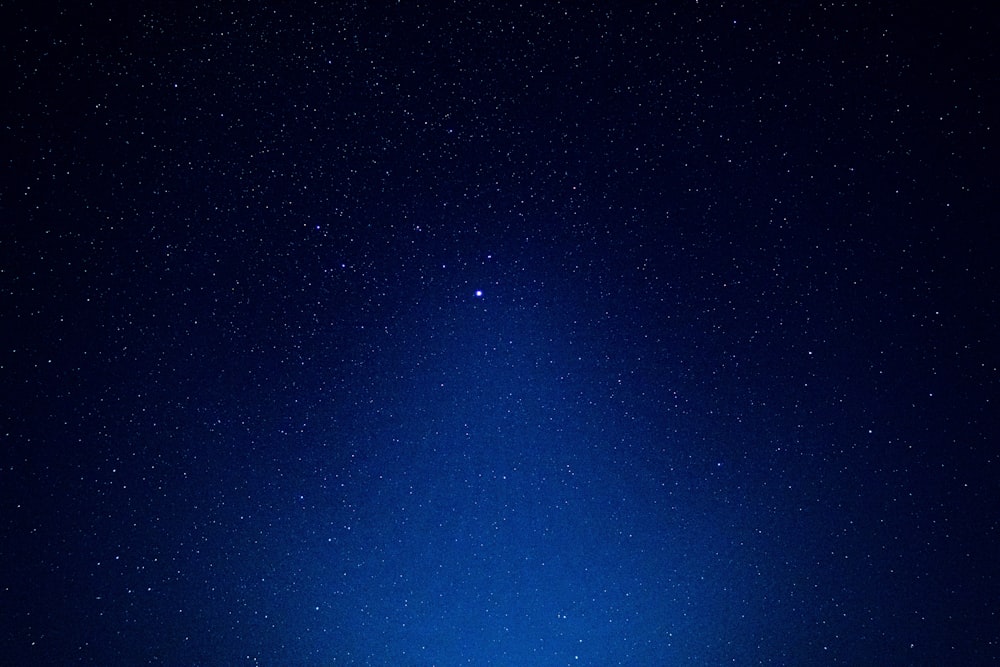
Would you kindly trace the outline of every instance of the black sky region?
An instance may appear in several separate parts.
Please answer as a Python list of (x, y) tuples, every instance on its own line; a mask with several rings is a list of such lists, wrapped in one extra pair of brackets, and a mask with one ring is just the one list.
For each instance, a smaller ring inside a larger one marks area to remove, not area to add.
[(0, 5), (0, 313), (0, 665), (985, 665), (1000, 662), (1000, 452), (998, 445), (997, 21), (986, 3), (816, 2), (324, 2), (54, 3), (14, 1)]

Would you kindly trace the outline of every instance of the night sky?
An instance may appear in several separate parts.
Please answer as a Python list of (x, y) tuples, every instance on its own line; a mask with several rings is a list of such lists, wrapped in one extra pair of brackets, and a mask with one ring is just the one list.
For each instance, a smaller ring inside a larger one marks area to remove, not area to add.
[(0, 6), (0, 557), (0, 664), (493, 666), (840, 665), (985, 665), (1000, 662), (1000, 327), (996, 169), (1000, 33), (986, 3), (936, 2), (932, 10), (901, 2), (479, 3), (65, 3), (13, 1)]

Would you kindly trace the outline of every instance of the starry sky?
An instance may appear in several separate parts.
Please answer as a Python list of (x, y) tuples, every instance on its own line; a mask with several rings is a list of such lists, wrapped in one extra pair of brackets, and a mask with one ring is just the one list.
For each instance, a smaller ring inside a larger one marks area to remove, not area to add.
[(13, 1), (0, 6), (0, 353), (0, 663), (127, 665), (616, 665), (995, 664), (1000, 654), (1000, 489), (997, 223), (998, 30), (984, 3), (819, 2), (763, 3), (682, 0), (671, 3), (304, 2), (64, 3)]

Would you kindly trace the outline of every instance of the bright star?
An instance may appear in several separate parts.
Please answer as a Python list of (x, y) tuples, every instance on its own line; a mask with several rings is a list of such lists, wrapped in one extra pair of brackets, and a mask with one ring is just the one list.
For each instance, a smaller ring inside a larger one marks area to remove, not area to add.
[(483, 294), (482, 290), (477, 290), (475, 292), (475, 296), (478, 298), (480, 298), (484, 295)]

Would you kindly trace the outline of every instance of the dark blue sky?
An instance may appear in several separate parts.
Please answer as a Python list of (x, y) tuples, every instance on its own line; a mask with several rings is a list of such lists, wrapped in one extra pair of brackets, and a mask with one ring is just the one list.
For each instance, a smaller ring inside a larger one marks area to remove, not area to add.
[(0, 661), (5, 664), (332, 665), (616, 665), (991, 664), (1000, 659), (997, 412), (996, 27), (983, 10), (957, 2), (920, 12), (905, 3), (635, 3), (625, 6), (446, 2), (90, 5), (83, 9), (14, 1), (0, 9), (0, 61), (7, 90), (0, 117)]

